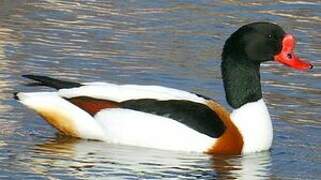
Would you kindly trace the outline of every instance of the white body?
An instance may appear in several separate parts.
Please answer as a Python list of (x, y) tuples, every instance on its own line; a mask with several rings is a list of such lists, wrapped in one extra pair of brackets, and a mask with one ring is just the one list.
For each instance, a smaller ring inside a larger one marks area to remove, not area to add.
[(255, 102), (248, 103), (235, 110), (231, 113), (231, 119), (236, 126), (239, 130), (242, 135), (244, 143), (242, 153), (246, 153), (257, 152), (267, 150), (271, 148), (273, 137), (273, 131), (272, 124), (268, 110), (264, 101), (261, 99)]
[[(58, 115), (63, 114), (76, 131), (79, 137), (87, 139), (95, 139), (115, 143), (154, 148), (170, 150), (174, 150), (204, 152), (210, 148), (215, 144), (216, 139), (201, 133), (175, 120), (169, 118), (133, 110), (119, 108), (102, 110), (93, 117), (86, 112), (64, 99), (64, 97), (70, 98), (72, 97), (83, 96), (109, 100), (119, 102), (134, 99), (139, 99), (146, 98), (162, 100), (186, 100), (206, 104), (206, 99), (189, 92), (157, 86), (122, 85), (118, 85), (106, 83), (87, 83), (86, 86), (68, 89), (62, 89), (57, 92), (48, 93), (44, 92), (28, 93), (20, 93), (17, 95), (22, 103), (38, 112), (50, 112)], [(242, 135), (244, 143), (243, 153), (255, 152), (269, 149), (271, 145), (273, 137), (272, 126), (268, 111), (263, 100), (244, 105), (240, 108), (235, 110), (231, 113), (231, 118)]]

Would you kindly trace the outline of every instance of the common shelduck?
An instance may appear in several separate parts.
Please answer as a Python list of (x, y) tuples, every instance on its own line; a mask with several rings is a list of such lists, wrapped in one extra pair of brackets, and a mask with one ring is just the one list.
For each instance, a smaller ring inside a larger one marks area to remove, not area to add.
[(27, 93), (23, 92), (15, 93), (15, 98), (25, 105), (34, 110), (50, 124), (63, 134), (81, 138), (98, 140), (115, 143), (168, 150), (204, 152), (211, 154), (241, 154), (262, 151), (270, 149), (273, 137), (272, 125), (269, 113), (262, 96), (260, 80), (260, 66), (262, 62), (274, 60), (299, 70), (310, 70), (313, 66), (308, 62), (301, 59), (294, 53), (295, 39), (293, 35), (285, 33), (283, 29), (277, 25), (266, 22), (255, 22), (241, 27), (228, 38), (223, 48), (221, 69), (227, 102), (234, 110), (230, 113), (215, 101), (204, 96), (180, 90), (158, 86), (147, 86), (130, 84), (124, 85), (97, 82), (91, 83), (80, 83), (54, 79), (46, 76), (28, 75), (22, 76), (37, 81), (39, 84), (57, 89), (55, 92), (35, 92)]

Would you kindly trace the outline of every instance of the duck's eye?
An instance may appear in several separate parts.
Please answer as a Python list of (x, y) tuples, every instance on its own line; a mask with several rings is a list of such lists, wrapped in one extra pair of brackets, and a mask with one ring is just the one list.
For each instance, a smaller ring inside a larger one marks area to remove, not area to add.
[(270, 40), (272, 38), (272, 34), (268, 34), (268, 36), (267, 36)]

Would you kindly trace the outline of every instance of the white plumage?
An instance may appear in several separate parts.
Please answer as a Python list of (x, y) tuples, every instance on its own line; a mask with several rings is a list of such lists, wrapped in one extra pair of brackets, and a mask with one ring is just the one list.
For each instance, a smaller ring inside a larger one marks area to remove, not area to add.
[(231, 118), (233, 122), (238, 128), (242, 135), (244, 143), (242, 152), (245, 153), (257, 152), (267, 150), (271, 148), (273, 137), (273, 133), (272, 122), (268, 110), (264, 101), (261, 99), (255, 102), (248, 103), (235, 110), (231, 113)]
[(113, 143), (123, 144), (168, 150), (192, 151), (203, 152), (211, 147), (215, 143), (215, 139), (200, 133), (175, 120), (155, 115), (133, 110), (115, 108), (117, 109), (107, 109), (102, 111), (95, 115), (95, 119), (101, 124), (105, 132), (105, 141)]

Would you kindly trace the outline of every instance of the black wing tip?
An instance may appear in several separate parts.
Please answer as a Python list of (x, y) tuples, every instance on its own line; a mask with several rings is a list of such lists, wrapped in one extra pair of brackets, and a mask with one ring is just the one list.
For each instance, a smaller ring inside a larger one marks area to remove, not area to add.
[(29, 74), (23, 74), (25, 75), (21, 75), (21, 76), (26, 78), (33, 77), (35, 75)]
[(13, 94), (13, 98), (16, 100), (20, 100), (18, 96), (18, 93), (20, 92), (14, 92)]
[(40, 79), (41, 78), (50, 78), (47, 76), (38, 75), (30, 74), (23, 74), (25, 75), (20, 75), (23, 77), (29, 79), (36, 80), (36, 81)]
[(29, 74), (20, 75), (23, 77), (26, 78), (31, 78), (35, 77), (35, 75)]
[(38, 83), (33, 83), (32, 86), (45, 86), (57, 89), (57, 90), (65, 88), (70, 88), (79, 87), (83, 85), (80, 83), (69, 81), (61, 80), (49, 77), (49, 76), (36, 75), (30, 74), (26, 74), (21, 76), (28, 79), (31, 79), (37, 82)]

